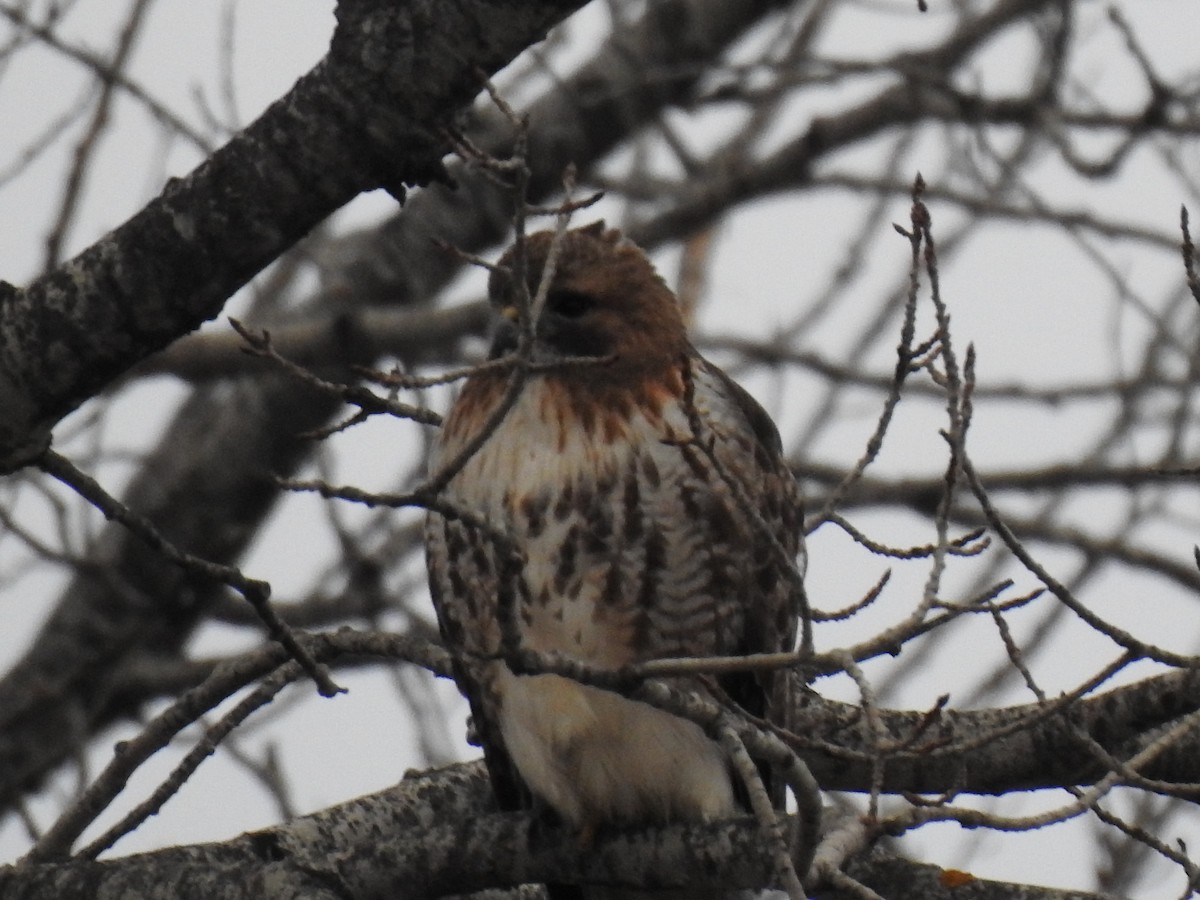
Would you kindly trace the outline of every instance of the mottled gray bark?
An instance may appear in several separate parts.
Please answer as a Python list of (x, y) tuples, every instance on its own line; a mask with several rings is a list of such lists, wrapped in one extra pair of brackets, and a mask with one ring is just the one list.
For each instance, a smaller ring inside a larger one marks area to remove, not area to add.
[[(885, 854), (874, 854), (850, 865), (847, 872), (862, 884), (890, 900), (1117, 900), (1106, 894), (1010, 883), (972, 877), (967, 873), (949, 873), (938, 866), (916, 863), (906, 859)], [(858, 900), (861, 894), (847, 889), (820, 889), (813, 894), (813, 900)]]
[[(1180, 670), (1110, 690), (1051, 712), (1036, 704), (983, 710), (946, 710), (933, 717), (922, 711), (879, 711), (886, 735), (899, 746), (886, 754), (883, 787), (886, 792), (941, 793), (953, 790), (984, 794), (1092, 784), (1112, 770), (1095, 747), (1122, 761), (1138, 753), (1159, 733), (1160, 729), (1200, 709), (1200, 672)], [(796, 711), (797, 733), (815, 748), (803, 753), (816, 779), (825, 789), (863, 791), (869, 788), (874, 747), (860, 707), (819, 699)], [(1200, 734), (1175, 742), (1139, 774), (1183, 786), (1200, 780)], [(837, 755), (817, 749), (818, 741), (839, 749)]]
[(186, 177), (169, 181), (164, 192), (134, 217), (70, 261), (21, 290), (6, 289), (0, 300), (0, 471), (12, 470), (30, 461), (47, 444), (56, 421), (132, 365), (216, 315), (230, 295), (327, 216), (362, 191), (384, 186), (401, 196), (405, 187), (441, 177), (445, 144), (437, 131), (479, 93), (479, 71), (493, 72), (508, 62), (584, 1), (486, 3), (476, 0), (449, 3), (345, 1), (338, 6), (338, 24), (328, 56), (258, 119)]
[[(106, 862), (82, 862), (0, 868), (0, 894), (8, 900), (59, 900), (70, 897), (109, 898), (135, 896), (143, 900), (272, 900), (297, 897), (409, 900), (533, 882), (590, 880), (608, 883), (668, 887), (709, 885), (718, 880), (730, 886), (762, 886), (762, 873), (770, 870), (769, 847), (750, 818), (692, 828), (674, 827), (639, 833), (601, 835), (589, 849), (567, 830), (547, 828), (524, 814), (496, 813), (481, 763), (422, 773), (391, 789), (224, 843), (179, 847)], [(949, 879), (940, 868), (874, 853), (852, 863), (848, 871), (855, 878), (892, 900), (938, 898), (1004, 900), (1087, 900), (1098, 895), (962, 878)], [(817, 888), (812, 896), (833, 900), (856, 896), (836, 888)]]

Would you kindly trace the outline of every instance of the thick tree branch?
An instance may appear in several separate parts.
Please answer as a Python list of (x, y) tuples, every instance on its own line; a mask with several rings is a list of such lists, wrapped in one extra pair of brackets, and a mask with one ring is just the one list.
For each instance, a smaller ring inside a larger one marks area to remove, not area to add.
[[(887, 755), (883, 788), (888, 792), (998, 794), (1013, 791), (1092, 784), (1111, 770), (1088, 742), (1092, 741), (1119, 760), (1133, 756), (1154, 738), (1158, 729), (1200, 709), (1200, 671), (1180, 669), (1061, 706), (1036, 704), (980, 710), (944, 710), (933, 718), (925, 711), (880, 710), (879, 715), (888, 736), (903, 748)], [(795, 712), (802, 741), (812, 748), (802, 754), (823, 789), (863, 791), (869, 786), (874, 748), (862, 725), (863, 712), (858, 706), (814, 699)], [(1159, 757), (1142, 775), (1181, 785), (1200, 783), (1200, 739), (1192, 738)]]
[(479, 92), (479, 70), (491, 72), (508, 63), (584, 0), (501, 4), (470, 0), (439, 4), (434, 15), (422, 5), (346, 0), (338, 6), (339, 22), (329, 55), (258, 119), (186, 177), (172, 180), (157, 199), (86, 251), (22, 290), (7, 289), (0, 298), (0, 472), (21, 467), (46, 446), (56, 421), (131, 366), (217, 314), (229, 296), (329, 214), (362, 191), (385, 185), (399, 196), (403, 185), (424, 183), (440, 175), (444, 146), (436, 130)]
[[(771, 872), (770, 854), (753, 819), (602, 836), (586, 849), (570, 831), (540, 824), (527, 815), (496, 813), (482, 764), (473, 762), (408, 777), (394, 788), (222, 843), (180, 847), (103, 862), (84, 861), (0, 868), (0, 894), (11, 900), (46, 900), (74, 896), (135, 896), (148, 900), (270, 900), (300, 896), (333, 900), (345, 897), (409, 900), (548, 880), (670, 887), (713, 884), (761, 885), (764, 872)], [(942, 869), (882, 854), (857, 856), (857, 850), (848, 857), (848, 872), (861, 883), (885, 892), (890, 900), (925, 898), (987, 898), (991, 900), (1084, 900), (1097, 895), (999, 883), (959, 876), (949, 881)], [(835, 887), (817, 888), (813, 896), (833, 900), (856, 896)]]

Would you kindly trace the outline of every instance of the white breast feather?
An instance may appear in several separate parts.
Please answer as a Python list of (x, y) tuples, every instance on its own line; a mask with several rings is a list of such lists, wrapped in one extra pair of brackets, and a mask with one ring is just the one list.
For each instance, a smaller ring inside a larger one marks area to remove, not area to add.
[[(636, 701), (555, 675), (514, 676), (504, 663), (494, 663), (490, 675), (500, 703), (499, 723), (508, 753), (527, 785), (566, 821), (579, 828), (610, 823), (715, 819), (735, 813), (736, 807), (724, 755), (697, 725)], [(674, 406), (664, 412), (666, 422), (653, 422), (637, 411), (630, 417), (628, 438), (605, 443), (579, 427), (568, 428), (561, 450), (559, 427), (545, 420), (534, 385), (529, 385), (486, 445), (468, 463), (471, 475), (453, 482), (454, 500), (499, 522), (512, 521), (506, 504), (551, 485), (562, 485), (625, 470), (634, 445), (658, 458), (664, 473), (679, 465), (679, 450), (663, 440), (691, 432), (683, 412)], [(592, 611), (602, 585), (586, 586), (572, 602), (562, 602), (561, 616), (546, 617), (525, 633), (526, 643), (540, 651), (559, 650), (596, 664), (617, 666), (631, 660), (617, 633), (598, 626)], [(570, 523), (550, 518), (541, 534), (527, 541), (525, 579), (532, 588), (553, 583), (558, 553)]]

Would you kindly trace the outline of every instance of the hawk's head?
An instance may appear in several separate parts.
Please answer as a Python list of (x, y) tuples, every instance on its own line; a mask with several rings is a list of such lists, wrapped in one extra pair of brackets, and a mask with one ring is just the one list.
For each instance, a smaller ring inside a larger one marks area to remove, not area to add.
[[(675, 363), (688, 348), (685, 329), (676, 298), (655, 271), (645, 254), (616, 230), (606, 230), (602, 220), (584, 227), (568, 231), (561, 237), (553, 278), (535, 325), (535, 360), (546, 361), (569, 357), (608, 357), (612, 363), (578, 370), (585, 378), (605, 377), (596, 370), (608, 369), (608, 377), (621, 377)], [(513, 273), (517, 260), (515, 246), (504, 255), (489, 279), (489, 298), (500, 317), (491, 352), (493, 359), (516, 349), (519, 332), (517, 286)], [(525, 280), (530, 299), (535, 296), (554, 240), (554, 231), (545, 231), (530, 236), (525, 243)]]

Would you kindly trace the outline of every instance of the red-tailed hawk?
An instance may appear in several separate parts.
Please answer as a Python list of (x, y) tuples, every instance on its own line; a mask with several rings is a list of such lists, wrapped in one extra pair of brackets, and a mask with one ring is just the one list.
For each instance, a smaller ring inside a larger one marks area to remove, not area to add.
[[(535, 327), (532, 360), (537, 365), (500, 424), (449, 483), (443, 497), (507, 533), (524, 559), (519, 566), (479, 524), (433, 513), (427, 520), (427, 556), (435, 605), (444, 639), (460, 656), (459, 673), (502, 805), (518, 805), (522, 786), (570, 825), (588, 834), (598, 827), (721, 818), (739, 811), (727, 761), (719, 747), (696, 725), (636, 701), (553, 674), (516, 675), (496, 657), (502, 642), (501, 610), (512, 610), (523, 648), (566, 655), (603, 668), (661, 657), (701, 657), (791, 650), (796, 639), (798, 593), (792, 565), (802, 539), (798, 487), (783, 460), (777, 429), (755, 400), (690, 346), (676, 299), (638, 247), (598, 223), (563, 234), (555, 272)], [(444, 424), (433, 464), (435, 472), (478, 435), (506, 394), (511, 372), (491, 369), (469, 377)], [(755, 715), (771, 715), (784, 698), (784, 675), (742, 673), (720, 677), (717, 691)], [(500, 315), (493, 357), (517, 348), (515, 251), (508, 251), (490, 277), (489, 296)], [(536, 293), (554, 236), (545, 231), (527, 240), (525, 274), (530, 297)], [(695, 678), (683, 686), (714, 694)]]

